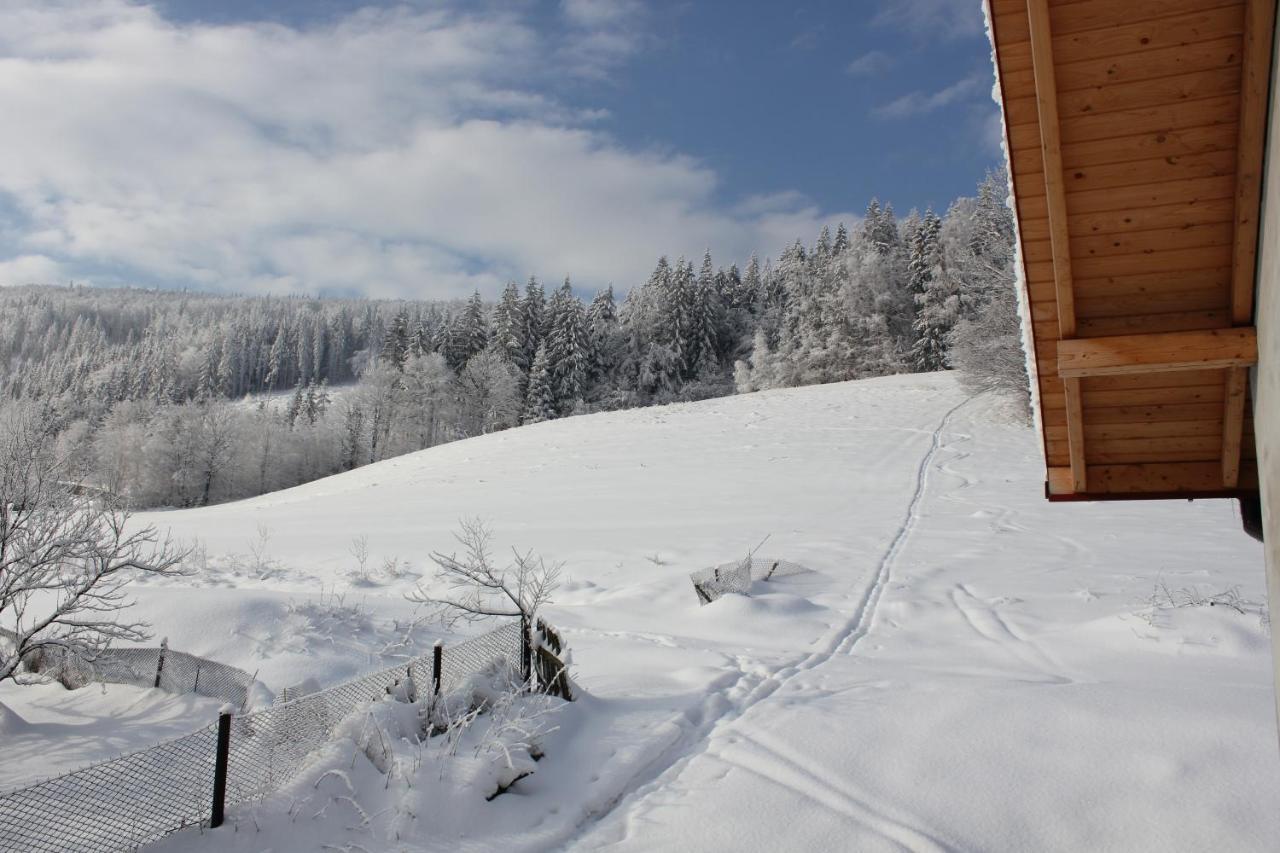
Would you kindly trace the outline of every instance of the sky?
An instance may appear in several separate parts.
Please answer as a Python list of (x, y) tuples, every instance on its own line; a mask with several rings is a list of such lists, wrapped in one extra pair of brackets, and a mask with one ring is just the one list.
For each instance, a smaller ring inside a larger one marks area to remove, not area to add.
[(493, 297), (509, 279), (571, 280), (584, 294), (611, 283), (621, 292), (645, 280), (659, 255), (699, 257), (709, 248), (718, 265), (775, 255), (797, 237), (811, 244), (822, 224), (855, 223), (872, 196), (906, 210), (945, 207), (1001, 160), (991, 64), (979, 0), (680, 0), (447, 0), (386, 4), (340, 0), (84, 0), (0, 0), (0, 285), (73, 282), (260, 294), (360, 295), (383, 298)]

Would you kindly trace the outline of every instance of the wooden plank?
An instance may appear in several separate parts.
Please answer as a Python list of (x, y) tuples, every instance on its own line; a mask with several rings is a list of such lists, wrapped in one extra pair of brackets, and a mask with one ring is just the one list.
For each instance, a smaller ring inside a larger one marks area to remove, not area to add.
[[(1220, 442), (1222, 435), (1221, 425), (1213, 421), (1173, 421), (1160, 423), (1085, 424), (1084, 431), (1086, 442), (1101, 441), (1111, 439), (1139, 439), (1163, 437), (1209, 436)], [(1045, 428), (1046, 437), (1056, 441), (1065, 441), (1067, 437), (1066, 426), (1051, 426)]]
[(1157, 253), (1143, 253), (1111, 256), (1103, 258), (1080, 258), (1073, 261), (1079, 276), (1088, 278), (1156, 272), (1170, 272), (1186, 269), (1204, 269), (1218, 267), (1229, 269), (1231, 261), (1231, 245), (1209, 246), (1186, 249), (1171, 249)]
[(1059, 341), (1057, 347), (1058, 375), (1065, 378), (1123, 373), (1136, 373), (1219, 367), (1245, 367), (1257, 362), (1256, 330), (1250, 326), (1236, 328), (1119, 336)]
[[(1225, 491), (1221, 485), (1219, 466), (1215, 461), (1201, 462), (1171, 462), (1089, 466), (1089, 476), (1092, 490), (1088, 497), (1105, 498), (1109, 496), (1151, 494), (1174, 496), (1181, 494), (1195, 494), (1204, 495)], [(1049, 494), (1059, 496), (1076, 494), (1070, 487), (1069, 469), (1062, 467), (1050, 467), (1047, 472), (1047, 487)], [(1252, 489), (1257, 487), (1256, 471), (1250, 471), (1247, 477), (1242, 473), (1239, 488)]]
[(1144, 388), (1118, 388), (1100, 389), (1082, 386), (1082, 400), (1086, 411), (1121, 406), (1137, 406), (1169, 404), (1220, 403), (1225, 398), (1222, 382), (1218, 381), (1210, 384), (1191, 386)]
[(1202, 461), (1218, 460), (1221, 450), (1221, 439), (1217, 436), (1183, 436), (1173, 437), (1126, 439), (1112, 439), (1089, 443), (1088, 464), (1107, 464), (1145, 462)]
[[(1090, 480), (1094, 488), (1102, 492), (1123, 493), (1209, 492), (1222, 490), (1220, 464), (1215, 461), (1199, 462), (1180, 462), (1090, 466)], [(1248, 478), (1242, 476), (1239, 486), (1243, 488), (1256, 488), (1256, 477)]]
[(1078, 321), (1087, 318), (1112, 318), (1181, 312), (1221, 311), (1227, 308), (1228, 297), (1222, 288), (1210, 288), (1201, 290), (1164, 292), (1158, 291), (1138, 295), (1096, 296), (1077, 293), (1076, 302)]
[(1068, 192), (1129, 187), (1137, 185), (1189, 179), (1235, 176), (1236, 157), (1233, 149), (1200, 154), (1182, 155), (1167, 154), (1153, 159), (1091, 166), (1064, 167), (1065, 181)]
[(1158, 104), (1181, 104), (1223, 94), (1237, 93), (1241, 84), (1240, 72), (1233, 64), (1222, 68), (1125, 83), (1116, 83), (1059, 94), (1059, 108), (1064, 119), (1073, 115), (1096, 115)]
[(1205, 369), (1158, 373), (1089, 377), (1082, 380), (1082, 390), (1086, 393), (1111, 390), (1163, 388), (1182, 388), (1194, 386), (1208, 386), (1220, 384), (1225, 371), (1214, 369)]
[(1108, 29), (1126, 25), (1136, 21), (1148, 21), (1195, 13), (1210, 7), (1231, 5), (1221, 0), (1128, 0), (1121, 3), (1114, 0), (1084, 0), (1084, 2), (1056, 2), (1051, 5), (1051, 20), (1055, 34), (1068, 34), (1100, 29)]
[(1222, 480), (1225, 487), (1232, 488), (1237, 485), (1239, 478), (1247, 381), (1247, 368), (1229, 368), (1227, 375), (1224, 405), (1222, 437), (1219, 449), (1222, 466)]
[(1219, 289), (1225, 294), (1230, 270), (1215, 267), (1204, 269), (1184, 269), (1172, 271), (1141, 273), (1129, 275), (1110, 275), (1087, 279), (1076, 277), (1076, 288), (1082, 297), (1140, 295)]
[(1232, 221), (1234, 208), (1232, 198), (1226, 197), (1215, 199), (1197, 198), (1194, 202), (1137, 207), (1111, 211), (1101, 211), (1069, 215), (1068, 220), (1070, 230), (1073, 235), (1101, 234), (1116, 234), (1165, 228), (1186, 228), (1204, 224)]
[[(1044, 176), (1060, 337), (1069, 338), (1075, 336), (1075, 313), (1073, 305), (1071, 256), (1061, 158), (1057, 99), (1053, 63), (1052, 38), (1047, 0), (1027, 0), (1027, 19), (1030, 33), (1041, 139), (1041, 152), (1044, 165)], [(1079, 477), (1084, 475), (1082, 456)]]
[[(1089, 410), (1089, 420), (1090, 424), (1202, 420), (1216, 422), (1222, 417), (1222, 403), (1206, 403), (1201, 404), (1135, 406), (1122, 406)], [(1065, 409), (1046, 409), (1042, 413), (1046, 425), (1066, 425)]]
[[(1244, 14), (1240, 4), (1236, 3), (1218, 8), (1202, 10), (1158, 19), (1129, 18), (1133, 23), (1123, 24), (1066, 35), (1053, 40), (1054, 53), (1062, 63), (1075, 62), (1083, 60), (1144, 53), (1155, 50), (1186, 45), (1239, 34), (1244, 30)], [(1129, 3), (1116, 4), (1127, 11)]]
[(1066, 401), (1066, 410), (1068, 437), (1068, 452), (1072, 476), (1072, 486), (1077, 493), (1087, 491), (1087, 464), (1083, 426), (1084, 421), (1079, 379), (1067, 379), (1063, 382)]
[[(1125, 56), (1112, 56), (1069, 63), (1059, 63), (1056, 68), (1059, 90), (1063, 92), (1115, 84), (1119, 84), (1239, 65), (1241, 54), (1241, 38), (1235, 34), (1201, 43), (1182, 45)], [(1016, 86), (1021, 85), (1025, 71), (1012, 71), (1007, 78)], [(1119, 4), (1113, 4), (1118, 8), (1124, 8)]]
[(1162, 183), (1102, 190), (1087, 190), (1069, 193), (1067, 200), (1068, 209), (1071, 215), (1125, 210), (1147, 206), (1181, 204), (1192, 206), (1207, 200), (1229, 198), (1234, 194), (1236, 183), (1233, 176), (1164, 181)]
[(1238, 94), (1232, 93), (1213, 96), (1194, 101), (1174, 104), (1157, 104), (1109, 112), (1104, 114), (1063, 117), (1060, 132), (1063, 145), (1069, 145), (1130, 135), (1234, 123), (1238, 121), (1240, 102)]
[(1230, 317), (1226, 308), (1216, 311), (1195, 311), (1141, 316), (1077, 319), (1078, 332), (1081, 336), (1091, 337), (1159, 333), (1221, 328), (1227, 325)]
[(1233, 257), (1232, 296), (1233, 322), (1246, 325), (1252, 318), (1254, 281), (1262, 180), (1263, 148), (1266, 131), (1273, 35), (1275, 19), (1275, 0), (1246, 0), (1246, 27), (1244, 32), (1238, 154), (1236, 173), (1235, 213), (1236, 233)]
[[(1225, 308), (1215, 311), (1199, 311), (1114, 317), (1077, 318), (1077, 328), (1079, 335), (1086, 338), (1171, 332), (1221, 328), (1229, 325), (1229, 311)], [(1040, 321), (1032, 323), (1035, 335), (1056, 334), (1056, 322)]]
[[(1063, 146), (1062, 154), (1064, 169), (1094, 167), (1136, 161), (1151, 161), (1169, 157), (1181, 157), (1222, 152), (1236, 152), (1239, 132), (1236, 122), (1151, 131), (1078, 142)], [(1038, 173), (1043, 171), (1037, 132), (1028, 139), (1017, 140), (1012, 152), (1015, 172)]]
[(1223, 246), (1232, 244), (1234, 229), (1230, 221), (1189, 226), (1184, 228), (1156, 229), (1115, 234), (1075, 236), (1070, 240), (1073, 257), (1101, 257), (1139, 253), (1146, 254), (1175, 249), (1182, 249), (1207, 246)]
[[(1154, 405), (1221, 404), (1226, 396), (1221, 378), (1222, 371), (1199, 371), (1212, 374), (1215, 378), (1207, 384), (1188, 386), (1142, 388), (1098, 388), (1092, 385), (1082, 384), (1081, 389), (1082, 405), (1087, 414), (1100, 409)], [(1042, 397), (1046, 408), (1065, 407), (1065, 394), (1052, 391)], [(1082, 383), (1087, 383), (1097, 379), (1113, 377), (1084, 377)], [(1214, 413), (1214, 421), (1218, 419), (1219, 413)]]

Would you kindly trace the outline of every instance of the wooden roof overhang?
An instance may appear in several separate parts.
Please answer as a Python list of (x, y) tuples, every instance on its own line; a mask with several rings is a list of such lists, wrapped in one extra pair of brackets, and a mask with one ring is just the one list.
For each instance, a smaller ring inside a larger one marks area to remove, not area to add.
[(1034, 352), (1032, 377), (1047, 462), (1046, 491), (1051, 500), (1255, 495), (1257, 475), (1246, 371), (1257, 360), (1252, 304), (1276, 0), (990, 0), (992, 31), (1025, 280), (1026, 323)]

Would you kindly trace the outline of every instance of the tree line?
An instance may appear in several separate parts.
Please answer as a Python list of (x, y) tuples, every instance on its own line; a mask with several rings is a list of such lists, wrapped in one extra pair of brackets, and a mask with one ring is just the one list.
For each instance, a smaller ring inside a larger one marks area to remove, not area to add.
[(992, 173), (980, 184), (976, 196), (957, 199), (943, 215), (912, 212), (902, 219), (873, 199), (856, 227), (823, 228), (811, 246), (797, 240), (775, 259), (717, 266), (708, 251), (699, 262), (662, 257), (646, 281), (630, 289), (620, 306), (609, 286), (584, 303), (568, 280), (549, 291), (538, 279), (508, 284), (494, 304), (477, 294), (461, 302), (242, 297), (121, 289), (28, 287), (0, 290), (0, 399), (38, 408), (58, 426), (62, 450), (93, 484), (127, 496), (135, 506), (193, 506), (260, 494), (447, 441), (575, 414), (907, 372), (960, 368), (967, 384), (1007, 392), (1024, 410), (1027, 386), (1014, 288), (1013, 226), (1003, 173)]

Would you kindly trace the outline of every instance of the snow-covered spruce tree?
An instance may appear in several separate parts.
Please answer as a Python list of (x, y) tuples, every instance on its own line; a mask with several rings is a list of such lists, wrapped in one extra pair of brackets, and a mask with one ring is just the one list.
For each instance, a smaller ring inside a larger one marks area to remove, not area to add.
[(545, 325), (546, 301), (543, 287), (532, 275), (526, 285), (522, 306), (523, 329), (522, 340), (525, 355), (523, 362), (531, 366), (539, 346), (543, 341), (546, 329)]
[(594, 392), (591, 396), (596, 397), (606, 395), (615, 381), (615, 373), (623, 358), (624, 341), (621, 332), (612, 286), (611, 285), (596, 294), (587, 310), (586, 316), (591, 345), (592, 357), (588, 379)]
[(719, 367), (720, 344), (724, 314), (723, 305), (716, 283), (716, 275), (709, 249), (704, 254), (702, 265), (694, 286), (690, 334), (690, 351), (687, 356), (692, 360), (690, 378), (716, 371)]
[(908, 285), (915, 304), (915, 318), (913, 326), (916, 336), (911, 353), (912, 366), (915, 370), (925, 372), (945, 369), (948, 365), (947, 356), (947, 337), (956, 320), (956, 305), (944, 267), (940, 242), (941, 222), (932, 210), (926, 210), (925, 215), (910, 238), (909, 275)]
[(77, 475), (56, 452), (50, 414), (25, 405), (8, 411), (0, 422), (0, 570), (0, 681), (27, 679), (23, 664), (29, 669), (55, 667), (64, 654), (90, 661), (112, 641), (141, 642), (148, 637), (146, 623), (121, 618), (129, 604), (125, 585), (138, 574), (170, 575), (179, 573), (185, 552), (160, 537), (153, 527), (127, 531), (128, 513), (110, 496), (87, 497), (76, 494)]
[(523, 373), (527, 373), (531, 363), (528, 359), (525, 349), (525, 320), (518, 287), (512, 280), (506, 286), (494, 311), (493, 334), (493, 344), (507, 360), (518, 367)]
[(557, 410), (562, 414), (568, 414), (584, 396), (588, 377), (591, 372), (592, 348), (583, 305), (573, 292), (570, 282), (567, 278), (564, 285), (556, 291), (548, 302), (547, 315), (546, 357)]
[(409, 353), (410, 347), (410, 334), (408, 312), (402, 309), (393, 318), (391, 324), (386, 331), (382, 344), (380, 356), (382, 360), (397, 369), (401, 369)]
[(522, 423), (529, 424), (555, 419), (558, 415), (555, 395), (552, 385), (552, 379), (549, 367), (546, 346), (543, 344), (538, 347), (530, 372), (525, 406), (523, 412)]
[(485, 306), (477, 290), (468, 301), (460, 317), (457, 332), (460, 337), (465, 356), (464, 363), (483, 351), (489, 343), (489, 332)]

